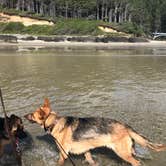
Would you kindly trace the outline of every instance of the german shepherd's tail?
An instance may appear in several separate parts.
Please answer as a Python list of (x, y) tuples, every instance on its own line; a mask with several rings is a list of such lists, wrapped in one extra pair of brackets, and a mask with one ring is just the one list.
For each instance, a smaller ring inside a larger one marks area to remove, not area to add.
[(128, 129), (128, 132), (131, 138), (136, 142), (144, 147), (147, 147), (153, 150), (157, 151), (157, 152), (166, 150), (166, 145), (162, 144), (158, 144), (150, 142), (149, 140), (142, 136), (138, 134), (138, 133), (131, 129)]

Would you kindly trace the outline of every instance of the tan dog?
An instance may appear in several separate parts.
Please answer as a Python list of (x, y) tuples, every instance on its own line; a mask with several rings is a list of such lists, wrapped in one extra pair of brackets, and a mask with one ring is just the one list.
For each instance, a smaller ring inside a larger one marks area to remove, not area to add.
[[(23, 120), (19, 117), (13, 114), (9, 117), (7, 117), (8, 124), (9, 130), (10, 133), (13, 141), (15, 141), (17, 138), (22, 139), (26, 137), (27, 135), (25, 131), (24, 132), (24, 127), (22, 121)], [(11, 139), (10, 139), (8, 134), (6, 130), (5, 122), (5, 118), (0, 118), (0, 156), (3, 155), (4, 147), (7, 144), (11, 143)]]
[(130, 127), (115, 120), (104, 118), (86, 118), (64, 117), (60, 116), (56, 113), (51, 111), (49, 100), (45, 99), (43, 106), (38, 108), (32, 113), (25, 115), (25, 116), (29, 121), (37, 123), (47, 130), (49, 130), (51, 135), (59, 142), (61, 146), (57, 145), (59, 146), (60, 152), (59, 164), (62, 165), (67, 157), (68, 157), (61, 148), (62, 145), (66, 153), (80, 154), (84, 153), (86, 159), (90, 165), (97, 165), (92, 158), (89, 150), (99, 147), (107, 147), (113, 150), (116, 154), (127, 162), (128, 162), (133, 166), (139, 166), (140, 162), (133, 157), (135, 153), (133, 146), (133, 140), (135, 141), (144, 147), (148, 147), (156, 151), (166, 150), (166, 146), (161, 144), (156, 144), (152, 143), (145, 138), (140, 135), (136, 132)]

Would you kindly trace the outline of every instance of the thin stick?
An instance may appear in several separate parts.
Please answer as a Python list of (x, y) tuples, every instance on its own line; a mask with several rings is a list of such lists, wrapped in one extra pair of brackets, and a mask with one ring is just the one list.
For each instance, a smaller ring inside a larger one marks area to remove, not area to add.
[(7, 115), (4, 103), (2, 93), (1, 87), (0, 89), (0, 94), (1, 102), (3, 110), (3, 112), (5, 116), (5, 127), (7, 131), (7, 133), (9, 136), (10, 141), (11, 141), (15, 156), (19, 166), (23, 166), (22, 165), (21, 155), (17, 152), (16, 147), (16, 145), (12, 138), (12, 135), (9, 129), (9, 123), (8, 125)]

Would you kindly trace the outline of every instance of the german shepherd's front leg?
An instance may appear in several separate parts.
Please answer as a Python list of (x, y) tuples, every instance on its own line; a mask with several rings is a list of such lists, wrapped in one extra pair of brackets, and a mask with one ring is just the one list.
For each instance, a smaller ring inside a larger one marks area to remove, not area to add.
[(69, 152), (66, 147), (62, 144), (59, 143), (58, 147), (60, 151), (58, 163), (58, 165), (63, 165), (65, 161), (68, 157), (68, 152)]
[(68, 158), (69, 151), (69, 147), (65, 145), (62, 141), (59, 140), (58, 142), (56, 141), (59, 151), (60, 151), (58, 163), (59, 165), (63, 165), (65, 160)]
[(90, 152), (89, 151), (84, 154), (87, 161), (91, 166), (98, 166), (99, 164), (93, 160), (93, 159)]
[(58, 163), (58, 165), (61, 165), (59, 166), (64, 165), (64, 162), (68, 157), (61, 152), (60, 153)]

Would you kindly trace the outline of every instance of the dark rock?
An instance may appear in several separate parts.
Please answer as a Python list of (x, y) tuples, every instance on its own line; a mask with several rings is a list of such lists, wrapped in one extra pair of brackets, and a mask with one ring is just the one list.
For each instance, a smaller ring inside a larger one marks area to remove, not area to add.
[(96, 37), (96, 42), (102, 42), (106, 43), (111, 42), (128, 42), (128, 38), (126, 37), (115, 37), (108, 36), (104, 37)]
[[(122, 36), (95, 36), (97, 37), (93, 36), (72, 36), (68, 37), (62, 36), (39, 36), (38, 35), (37, 40), (40, 40), (48, 42), (62, 42), (66, 40), (66, 41), (75, 42), (100, 42), (104, 43), (115, 42), (134, 42), (132, 43), (137, 42), (149, 42), (148, 40), (144, 38), (134, 37), (130, 37), (130, 38)], [(23, 40), (34, 40), (36, 39), (32, 36), (27, 37), (21, 39)]]
[(25, 37), (21, 38), (21, 40), (30, 41), (35, 40), (35, 37), (31, 36), (27, 36), (29, 37)]
[(106, 40), (104, 40), (104, 37), (96, 37), (95, 42), (106, 42)]
[(58, 37), (53, 37), (53, 41), (56, 42), (60, 42), (65, 41), (65, 37), (60, 37), (56, 36)]
[(54, 41), (53, 38), (54, 37), (48, 36), (41, 36), (37, 37), (37, 40), (41, 40), (45, 41), (50, 42)]
[(68, 36), (67, 41), (80, 42), (95, 42), (96, 38), (92, 36), (79, 36), (75, 37), (69, 37)]
[(50, 36), (41, 36), (37, 37), (38, 40), (42, 40), (48, 42), (58, 42), (63, 41), (66, 39), (64, 37)]
[(17, 37), (16, 36), (8, 35), (0, 35), (0, 40), (6, 42), (13, 43), (17, 43)]
[(104, 39), (108, 42), (128, 42), (128, 38), (126, 37), (107, 37)]
[(134, 37), (130, 37), (128, 40), (128, 41), (133, 43), (140, 42), (149, 42), (146, 38)]

